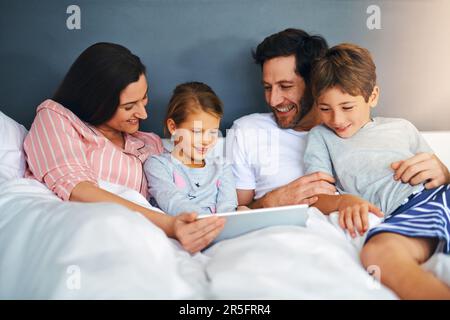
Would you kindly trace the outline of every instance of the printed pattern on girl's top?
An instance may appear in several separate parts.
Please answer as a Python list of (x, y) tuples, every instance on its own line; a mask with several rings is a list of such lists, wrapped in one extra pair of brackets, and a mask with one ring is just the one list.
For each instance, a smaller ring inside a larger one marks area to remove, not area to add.
[(192, 168), (188, 167), (172, 156), (168, 151), (158, 156), (154, 156), (148, 159), (144, 166), (144, 169), (149, 181), (149, 193), (154, 200), (152, 203), (157, 203), (158, 207), (169, 214), (176, 215), (183, 212), (196, 212), (199, 214), (210, 214), (214, 213), (235, 211), (237, 206), (237, 198), (233, 174), (230, 165), (222, 162), (219, 158), (205, 158), (205, 167), (199, 168)]

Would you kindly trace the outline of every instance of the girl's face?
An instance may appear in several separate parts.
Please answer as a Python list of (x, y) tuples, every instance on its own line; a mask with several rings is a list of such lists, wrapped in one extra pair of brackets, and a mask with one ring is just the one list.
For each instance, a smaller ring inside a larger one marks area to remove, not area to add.
[(370, 109), (376, 106), (379, 94), (379, 89), (376, 85), (367, 103), (362, 95), (357, 96), (353, 96), (342, 91), (339, 87), (335, 87), (328, 89), (318, 98), (317, 105), (322, 122), (337, 134), (340, 138), (349, 138), (359, 131), (362, 127), (370, 121)]
[(113, 117), (105, 123), (97, 127), (103, 132), (111, 134), (124, 132), (130, 134), (135, 133), (139, 128), (139, 121), (147, 118), (146, 106), (148, 102), (147, 91), (148, 93), (148, 87), (145, 75), (143, 73), (136, 82), (131, 83), (121, 92), (119, 105)]
[(204, 166), (204, 160), (208, 152), (213, 148), (217, 141), (219, 132), (220, 118), (216, 115), (200, 110), (198, 110), (190, 114), (189, 114), (185, 121), (177, 125), (170, 117), (167, 121), (167, 125), (175, 145), (172, 155), (186, 165), (190, 167), (200, 167)]

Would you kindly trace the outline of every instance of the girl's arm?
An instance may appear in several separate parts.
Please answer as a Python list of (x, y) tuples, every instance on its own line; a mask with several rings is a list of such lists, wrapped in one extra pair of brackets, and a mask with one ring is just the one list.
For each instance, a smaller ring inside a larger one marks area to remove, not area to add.
[(225, 163), (223, 170), (223, 174), (219, 178), (217, 182), (218, 192), (216, 205), (217, 213), (236, 211), (238, 204), (237, 195), (236, 191), (234, 178), (231, 165)]
[(170, 170), (168, 165), (162, 157), (151, 157), (144, 163), (144, 170), (147, 177), (149, 194), (155, 199), (161, 209), (165, 212), (171, 215), (177, 215), (183, 212), (192, 212), (201, 213), (203, 208), (194, 201), (189, 200), (187, 195), (182, 191), (184, 188), (188, 188), (189, 181), (185, 181), (183, 175), (176, 173), (178, 175), (174, 177), (174, 173)]
[(220, 232), (224, 225), (224, 219), (220, 219), (213, 217), (206, 219), (196, 220), (196, 213), (184, 214), (174, 217), (151, 210), (124, 199), (114, 194), (95, 186), (93, 183), (84, 181), (77, 184), (73, 189), (70, 196), (70, 201), (89, 202), (107, 202), (116, 203), (124, 206), (133, 211), (141, 213), (149, 220), (164, 231), (170, 237), (179, 240), (185, 249), (192, 253), (198, 252), (207, 246)]

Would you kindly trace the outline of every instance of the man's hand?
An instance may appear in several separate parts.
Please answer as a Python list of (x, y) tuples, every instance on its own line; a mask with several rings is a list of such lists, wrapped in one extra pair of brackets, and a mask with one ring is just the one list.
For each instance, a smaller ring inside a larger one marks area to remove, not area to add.
[(361, 236), (367, 231), (369, 227), (368, 217), (369, 211), (379, 217), (383, 217), (384, 215), (379, 208), (375, 206), (371, 203), (367, 201), (356, 196), (346, 194), (339, 196), (338, 204), (339, 218), (339, 223), (342, 228), (348, 230), (353, 239), (356, 235), (355, 228)]
[(394, 162), (390, 165), (394, 172), (394, 180), (400, 180), (404, 183), (408, 183), (414, 185), (425, 183), (425, 188), (430, 189), (435, 188), (444, 184), (450, 184), (450, 174), (448, 169), (440, 160), (436, 155), (427, 153), (420, 153), (406, 160)]
[(323, 172), (316, 172), (311, 174), (303, 176), (295, 180), (284, 186), (274, 190), (265, 195), (262, 200), (263, 207), (273, 207), (291, 205), (302, 204), (313, 205), (318, 199), (317, 194), (327, 194), (332, 195), (337, 191), (333, 184), (335, 181), (333, 177)]

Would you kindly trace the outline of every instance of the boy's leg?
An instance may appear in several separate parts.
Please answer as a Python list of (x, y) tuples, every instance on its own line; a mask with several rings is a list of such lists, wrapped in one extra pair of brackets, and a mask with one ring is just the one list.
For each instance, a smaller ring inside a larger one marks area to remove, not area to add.
[(420, 264), (426, 261), (433, 253), (438, 243), (438, 239), (420, 238), (412, 238), (393, 233), (384, 232), (373, 236), (366, 244), (363, 248), (361, 254), (361, 260), (365, 268), (374, 265), (380, 267), (381, 277), (381, 282), (392, 290), (402, 299), (450, 299), (450, 288), (432, 274), (422, 269)]

